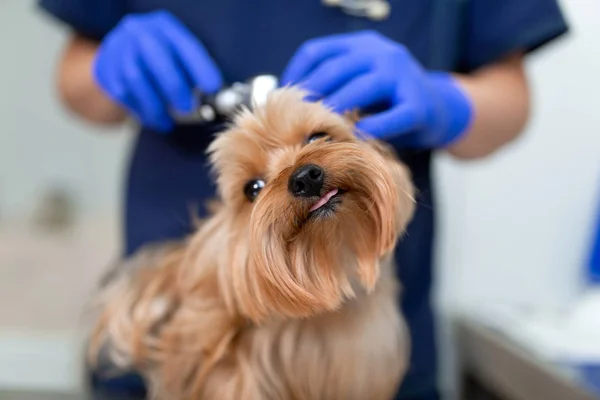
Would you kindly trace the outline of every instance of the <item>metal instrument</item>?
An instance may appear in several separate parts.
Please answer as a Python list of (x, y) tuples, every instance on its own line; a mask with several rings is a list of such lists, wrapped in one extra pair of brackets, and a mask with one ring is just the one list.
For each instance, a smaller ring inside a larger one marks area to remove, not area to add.
[(207, 95), (196, 92), (199, 108), (190, 114), (180, 114), (174, 112), (172, 116), (177, 123), (182, 124), (188, 124), (209, 123), (220, 119), (227, 118), (232, 116), (243, 107), (253, 108), (264, 104), (269, 94), (278, 87), (279, 81), (277, 77), (272, 75), (259, 75), (245, 82), (237, 82), (228, 87), (222, 89), (214, 95)]

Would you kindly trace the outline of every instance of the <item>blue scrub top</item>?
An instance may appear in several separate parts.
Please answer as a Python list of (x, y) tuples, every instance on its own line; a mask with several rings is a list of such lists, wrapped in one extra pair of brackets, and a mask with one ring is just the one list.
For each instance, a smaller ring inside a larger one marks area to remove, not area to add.
[[(340, 9), (323, 7), (320, 0), (223, 0), (213, 1), (189, 0), (40, 0), (42, 8), (87, 37), (100, 40), (127, 14), (167, 9), (180, 18), (204, 44), (219, 66), (226, 82), (236, 82), (261, 73), (280, 74), (297, 48), (307, 39), (337, 33), (371, 28), (405, 45), (426, 68), (468, 73), (516, 51), (531, 52), (566, 32), (566, 23), (555, 0), (391, 0), (391, 16), (378, 22), (345, 14)], [(125, 253), (130, 254), (146, 243), (181, 237), (191, 232), (190, 207), (196, 206), (200, 215), (204, 214), (204, 202), (214, 195), (214, 186), (209, 177), (204, 152), (218, 126), (206, 127), (178, 127), (171, 135), (162, 135), (143, 128), (137, 138), (127, 176), (125, 210)], [(430, 290), (432, 283), (432, 249), (434, 237), (434, 208), (430, 172), (431, 151), (409, 152), (399, 149), (412, 171), (419, 195), (417, 212), (397, 250), (398, 273), (404, 287), (401, 304), (409, 325), (412, 339), (411, 365), (398, 399), (420, 398), (435, 393), (437, 361), (434, 334), (434, 319), (430, 302)]]

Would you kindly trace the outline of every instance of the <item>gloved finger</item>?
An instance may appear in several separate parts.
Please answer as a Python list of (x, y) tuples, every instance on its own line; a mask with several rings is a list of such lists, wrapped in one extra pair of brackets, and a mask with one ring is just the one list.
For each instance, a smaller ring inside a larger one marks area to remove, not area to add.
[(157, 90), (153, 87), (151, 82), (139, 59), (140, 55), (136, 52), (133, 56), (124, 58), (123, 63), (122, 76), (127, 88), (129, 103), (134, 110), (143, 125), (165, 132), (173, 129), (173, 122), (167, 111), (166, 105), (163, 102)]
[(347, 83), (356, 77), (369, 71), (372, 60), (368, 57), (356, 54), (349, 54), (347, 55), (341, 55), (327, 60), (320, 64), (306, 79), (299, 83), (300, 86), (319, 97), (327, 96)]
[[(108, 37), (99, 50), (93, 65), (93, 72), (94, 78), (97, 84), (110, 99), (131, 113), (139, 117), (139, 105), (134, 102), (124, 71), (124, 66), (132, 62), (136, 62), (133, 60), (137, 55), (131, 37), (126, 37), (119, 40), (118, 46), (112, 46), (115, 44), (110, 42), (111, 38)], [(114, 62), (118, 53), (119, 62)]]
[(159, 15), (160, 24), (154, 25), (153, 32), (167, 40), (173, 53), (192, 81), (194, 85), (204, 92), (209, 93), (213, 93), (219, 90), (222, 85), (222, 76), (215, 62), (200, 41), (190, 32), (186, 26), (170, 14), (165, 12)]
[(379, 74), (375, 73), (368, 73), (355, 78), (323, 100), (324, 104), (330, 107), (335, 111), (340, 113), (346, 111), (366, 108), (388, 100), (393, 93), (394, 85)]
[(346, 51), (347, 47), (346, 43), (338, 38), (323, 38), (309, 41), (302, 45), (294, 55), (286, 67), (281, 77), (281, 81), (282, 85), (286, 85), (295, 84), (306, 78), (310, 72), (327, 59), (340, 55)]
[(124, 101), (124, 97), (126, 93), (126, 90), (118, 75), (118, 69), (113, 65), (103, 65), (97, 60), (93, 66), (92, 73), (96, 84), (102, 91), (102, 92), (112, 100), (120, 104)]
[(122, 83), (119, 69), (120, 63), (115, 62), (115, 53), (119, 52), (120, 58), (127, 57), (127, 52), (122, 50), (121, 46), (114, 42), (114, 38), (109, 35), (105, 40), (98, 50), (93, 63), (92, 70), (93, 79), (97, 86), (110, 98), (117, 103), (121, 103), (126, 92), (126, 89)]
[(144, 65), (144, 67), (150, 74), (154, 84), (162, 98), (173, 108), (182, 113), (191, 113), (196, 107), (191, 87), (185, 74), (177, 63), (169, 49), (167, 41), (159, 37), (155, 36), (153, 32), (140, 31), (133, 37), (139, 50), (139, 55)]
[(366, 117), (358, 122), (355, 126), (360, 130), (377, 138), (383, 139), (408, 133), (417, 130), (420, 126), (420, 118), (417, 110), (411, 103), (402, 103), (402, 104), (381, 113)]

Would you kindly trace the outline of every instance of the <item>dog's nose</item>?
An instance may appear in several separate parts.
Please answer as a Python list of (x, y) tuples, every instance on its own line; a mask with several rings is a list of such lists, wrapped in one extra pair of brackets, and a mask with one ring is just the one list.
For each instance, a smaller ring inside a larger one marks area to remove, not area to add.
[(292, 175), (291, 175), (288, 188), (292, 195), (300, 197), (311, 197), (320, 196), (324, 178), (324, 172), (321, 167), (311, 164), (300, 166)]

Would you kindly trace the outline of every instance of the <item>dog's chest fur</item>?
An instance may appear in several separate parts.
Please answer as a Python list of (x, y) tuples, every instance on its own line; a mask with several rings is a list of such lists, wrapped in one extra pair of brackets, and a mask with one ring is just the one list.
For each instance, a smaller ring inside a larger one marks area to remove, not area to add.
[[(372, 293), (359, 292), (356, 298), (350, 299), (338, 310), (303, 319), (291, 319), (268, 322), (260, 326), (248, 324), (234, 318), (209, 325), (210, 333), (202, 338), (203, 352), (192, 351), (178, 356), (179, 360), (175, 365), (198, 364), (198, 370), (205, 368), (201, 386), (196, 392), (200, 399), (236, 400), (240, 399), (263, 400), (338, 400), (375, 400), (392, 398), (406, 369), (408, 359), (409, 337), (397, 305), (398, 283), (392, 272), (392, 264), (386, 261), (381, 264), (381, 278)], [(132, 290), (125, 282), (133, 283), (131, 279), (150, 265), (155, 257), (164, 257), (165, 247), (160, 246), (141, 253), (118, 268), (119, 276), (112, 276), (108, 285), (126, 291)], [(174, 399), (164, 387), (159, 377), (165, 374), (143, 371), (158, 399), (167, 400)], [(162, 320), (164, 316), (156, 315), (156, 321)], [(168, 307), (163, 307), (166, 314)]]
[(207, 399), (233, 399), (238, 397), (251, 399), (332, 400), (339, 399), (356, 400), (392, 398), (407, 365), (408, 349), (408, 338), (404, 323), (395, 304), (395, 281), (382, 282), (371, 295), (350, 302), (337, 312), (301, 320), (273, 322), (260, 327), (252, 326), (242, 330), (231, 350), (207, 377), (204, 394)]

